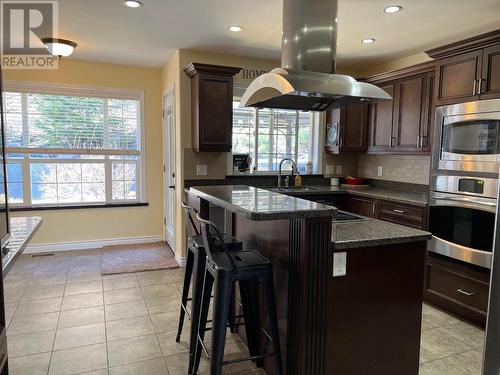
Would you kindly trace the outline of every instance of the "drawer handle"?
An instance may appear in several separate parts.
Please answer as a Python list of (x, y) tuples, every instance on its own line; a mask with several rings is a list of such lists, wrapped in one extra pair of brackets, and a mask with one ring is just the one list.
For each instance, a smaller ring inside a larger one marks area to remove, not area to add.
[(393, 209), (393, 212), (400, 213), (400, 214), (404, 214), (404, 211), (399, 209)]
[(472, 292), (468, 292), (461, 289), (457, 289), (457, 293), (458, 292), (467, 296), (472, 296), (475, 294)]

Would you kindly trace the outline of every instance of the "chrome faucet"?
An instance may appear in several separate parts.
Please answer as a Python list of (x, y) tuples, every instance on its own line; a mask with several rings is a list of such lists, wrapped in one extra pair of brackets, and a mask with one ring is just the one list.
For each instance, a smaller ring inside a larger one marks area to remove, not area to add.
[(292, 163), (292, 175), (296, 172), (298, 171), (297, 166), (294, 160), (290, 158), (285, 158), (281, 160), (279, 166), (278, 183), (277, 187), (281, 187), (282, 168), (282, 164), (286, 161), (288, 161)]

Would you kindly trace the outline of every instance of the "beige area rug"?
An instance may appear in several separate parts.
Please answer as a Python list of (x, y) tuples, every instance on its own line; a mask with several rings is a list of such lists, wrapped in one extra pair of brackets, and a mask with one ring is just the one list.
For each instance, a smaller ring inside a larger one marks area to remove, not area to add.
[(146, 271), (150, 271), (179, 268), (172, 251), (164, 242), (158, 242), (156, 243), (129, 245), (107, 246), (102, 249), (101, 271), (102, 275), (108, 275)]

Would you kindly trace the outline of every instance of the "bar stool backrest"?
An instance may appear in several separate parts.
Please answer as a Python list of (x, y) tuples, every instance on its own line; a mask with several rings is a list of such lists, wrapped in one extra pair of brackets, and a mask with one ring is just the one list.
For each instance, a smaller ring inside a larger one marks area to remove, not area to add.
[(195, 223), (191, 214), (196, 215), (198, 214), (198, 211), (194, 208), (190, 206), (183, 202), (182, 201), (181, 205), (184, 211), (186, 224), (186, 228), (188, 239), (188, 243), (192, 238), (193, 237), (199, 235), (200, 233)]
[(196, 216), (201, 225), (201, 231), (205, 246), (205, 250), (207, 255), (207, 262), (213, 265), (213, 255), (223, 252), (227, 255), (231, 266), (231, 270), (236, 270), (236, 265), (230, 253), (229, 249), (224, 241), (224, 238), (218, 229), (213, 222), (204, 219), (200, 217), (199, 212)]

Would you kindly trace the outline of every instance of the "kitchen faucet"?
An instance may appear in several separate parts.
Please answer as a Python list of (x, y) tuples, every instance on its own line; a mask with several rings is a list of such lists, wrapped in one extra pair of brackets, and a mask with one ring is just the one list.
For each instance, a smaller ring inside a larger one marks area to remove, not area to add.
[(290, 161), (292, 164), (292, 175), (294, 174), (294, 170), (296, 172), (298, 172), (298, 169), (296, 164), (294, 160), (290, 158), (285, 158), (281, 160), (279, 166), (278, 183), (278, 187), (281, 187), (282, 166), (282, 164), (286, 161)]

